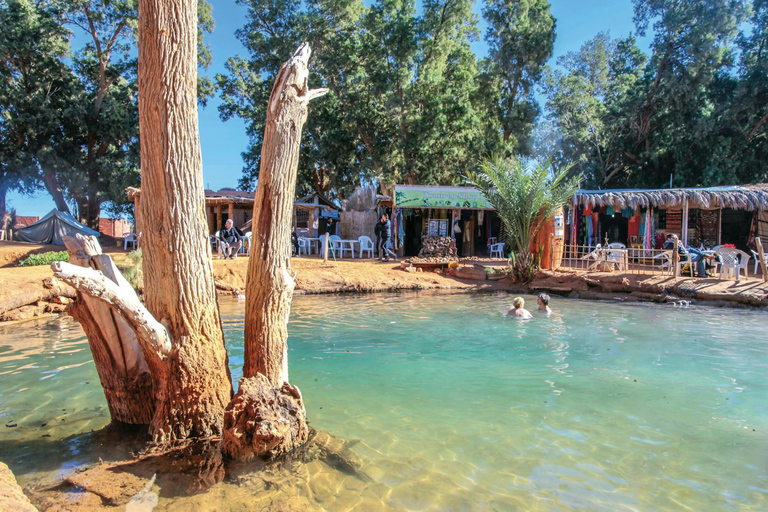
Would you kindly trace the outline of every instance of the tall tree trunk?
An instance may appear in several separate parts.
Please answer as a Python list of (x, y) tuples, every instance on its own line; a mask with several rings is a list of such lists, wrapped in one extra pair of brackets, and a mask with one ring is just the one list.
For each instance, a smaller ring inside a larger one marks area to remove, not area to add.
[(244, 377), (252, 377), (259, 373), (265, 376), (277, 388), (288, 381), (287, 360), (287, 326), (293, 289), (295, 285), (293, 272), (290, 265), (291, 245), (290, 239), (293, 204), (295, 193), (302, 128), (307, 118), (307, 103), (314, 97), (324, 94), (326, 90), (309, 91), (307, 84), (308, 63), (311, 52), (308, 44), (303, 44), (289, 61), (281, 67), (269, 100), (260, 171), (253, 212), (253, 236), (246, 291), (245, 350)]
[(173, 349), (162, 365), (149, 360), (155, 385), (156, 411), (150, 427), (157, 440), (216, 435), (222, 432), (224, 410), (232, 395), (232, 388), (213, 278), (211, 255), (207, 234), (197, 111), (197, 2), (193, 0), (139, 0), (139, 92), (142, 186), (139, 216), (143, 229), (143, 259), (146, 303), (148, 310), (168, 328)]
[(305, 442), (308, 435), (305, 410), (299, 390), (288, 383), (287, 326), (295, 279), (290, 263), (291, 248), (290, 235), (302, 128), (307, 118), (307, 104), (313, 98), (326, 93), (327, 89), (309, 90), (307, 86), (308, 64), (311, 52), (305, 42), (281, 68), (276, 78), (267, 108), (267, 119), (261, 157), (261, 167), (254, 205), (253, 236), (246, 291), (245, 344), (245, 363), (238, 393), (227, 409), (222, 448), (227, 455), (241, 459), (249, 459), (256, 456), (268, 457), (289, 451)]
[(47, 190), (53, 199), (57, 209), (63, 212), (70, 213), (69, 207), (63, 195), (63, 190), (56, 177), (55, 170), (41, 161), (39, 161), (43, 172), (43, 182)]

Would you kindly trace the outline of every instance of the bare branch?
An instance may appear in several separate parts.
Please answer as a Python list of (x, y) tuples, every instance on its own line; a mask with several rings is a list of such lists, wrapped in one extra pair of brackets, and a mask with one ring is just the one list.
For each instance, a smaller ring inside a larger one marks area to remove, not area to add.
[(129, 293), (99, 271), (74, 265), (64, 262), (52, 262), (51, 267), (56, 277), (66, 282), (84, 294), (102, 301), (116, 309), (136, 333), (138, 339), (144, 349), (158, 354), (161, 359), (171, 353), (171, 346), (170, 337), (165, 327), (157, 321), (138, 299), (134, 293)]

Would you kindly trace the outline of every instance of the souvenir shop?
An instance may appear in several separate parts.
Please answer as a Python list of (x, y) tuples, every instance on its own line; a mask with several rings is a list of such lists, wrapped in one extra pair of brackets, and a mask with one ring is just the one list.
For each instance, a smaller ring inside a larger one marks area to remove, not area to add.
[(428, 235), (449, 236), (455, 239), (459, 257), (484, 257), (488, 255), (489, 241), (495, 242), (499, 237), (502, 227), (498, 215), (479, 190), (467, 187), (418, 186), (404, 185), (395, 185), (394, 190), (394, 211), (392, 217), (392, 234), (399, 256), (417, 256), (421, 249), (422, 237)]
[(768, 237), (768, 215), (768, 185), (752, 185), (688, 189), (634, 190), (579, 190), (571, 201), (567, 217), (566, 244), (569, 254), (577, 256), (587, 248), (618, 242), (628, 247), (651, 249), (661, 249), (667, 234), (676, 234), (686, 246), (711, 248), (728, 243), (745, 251), (752, 248), (754, 236)]

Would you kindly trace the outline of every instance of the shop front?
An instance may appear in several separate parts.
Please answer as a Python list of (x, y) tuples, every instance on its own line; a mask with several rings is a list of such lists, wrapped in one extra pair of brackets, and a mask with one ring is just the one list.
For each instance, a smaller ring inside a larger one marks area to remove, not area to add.
[(394, 190), (393, 237), (399, 256), (416, 256), (421, 249), (422, 237), (432, 235), (455, 238), (457, 249), (459, 257), (488, 256), (489, 241), (498, 241), (502, 229), (500, 219), (488, 201), (479, 190), (468, 187), (454, 187), (395, 185)]

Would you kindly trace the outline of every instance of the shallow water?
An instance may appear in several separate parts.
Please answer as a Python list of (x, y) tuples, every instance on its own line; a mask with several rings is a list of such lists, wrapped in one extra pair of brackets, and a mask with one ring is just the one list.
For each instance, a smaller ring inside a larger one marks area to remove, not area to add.
[[(369, 483), (314, 462), (294, 467), (292, 477), (267, 491), (240, 478), (227, 478), (203, 494), (181, 497), (162, 492), (157, 510), (249, 510), (257, 493), (301, 500), (303, 507), (328, 510), (568, 510), (768, 510), (768, 346), (766, 339), (768, 316), (763, 312), (556, 300), (555, 315), (525, 322), (504, 317), (510, 297), (503, 295), (408, 294), (352, 296), (299, 296), (294, 302), (289, 332), (291, 382), (301, 387), (311, 425), (354, 443), (351, 449), (363, 460)], [(9, 464), (24, 486), (52, 482), (73, 467), (102, 458), (121, 458), (132, 448), (88, 432), (108, 424), (109, 416), (85, 339), (76, 322), (66, 318), (0, 328), (0, 459)], [(221, 305), (234, 380), (241, 376), (243, 304), (228, 300)]]

